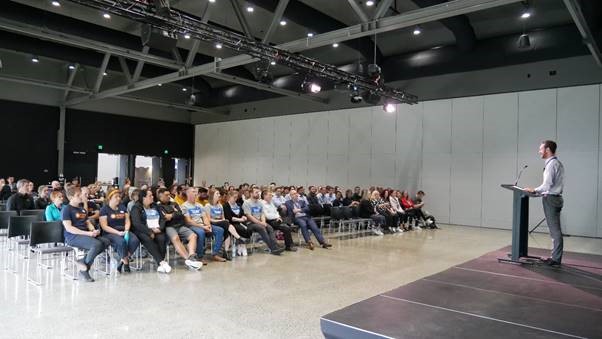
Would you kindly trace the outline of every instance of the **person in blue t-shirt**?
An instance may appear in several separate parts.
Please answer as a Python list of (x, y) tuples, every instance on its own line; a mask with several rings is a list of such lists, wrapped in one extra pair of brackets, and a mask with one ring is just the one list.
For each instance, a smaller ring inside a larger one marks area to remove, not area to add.
[(92, 224), (88, 219), (86, 210), (80, 207), (83, 198), (80, 188), (75, 186), (69, 186), (66, 192), (70, 203), (61, 209), (62, 220), (65, 230), (65, 241), (67, 245), (81, 249), (88, 250), (84, 258), (76, 261), (80, 270), (79, 275), (82, 280), (93, 283), (94, 279), (89, 275), (89, 270), (94, 261), (94, 259), (110, 245), (110, 241), (100, 235), (100, 231), (96, 230)]
[(103, 231), (103, 235), (110, 240), (112, 246), (119, 256), (119, 263), (117, 267), (117, 272), (131, 272), (129, 264), (129, 258), (136, 250), (139, 246), (140, 242), (134, 233), (130, 231), (131, 224), (128, 211), (124, 205), (120, 204), (121, 200), (121, 191), (117, 189), (110, 191), (107, 197), (107, 204), (103, 206), (100, 212), (100, 224)]
[(50, 195), (51, 204), (50, 202), (45, 209), (45, 221), (61, 221), (62, 219), (61, 211), (63, 203), (64, 198), (62, 192), (58, 191), (53, 191)]

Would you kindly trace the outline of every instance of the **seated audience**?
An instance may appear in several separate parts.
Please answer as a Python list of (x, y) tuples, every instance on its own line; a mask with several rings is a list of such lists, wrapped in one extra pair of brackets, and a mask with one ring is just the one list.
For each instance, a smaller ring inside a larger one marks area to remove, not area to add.
[(342, 205), (345, 206), (349, 206), (353, 207), (355, 206), (359, 206), (359, 202), (361, 199), (356, 201), (353, 197), (353, 194), (351, 189), (347, 189), (345, 192), (345, 198), (343, 198)]
[(128, 210), (121, 202), (121, 191), (117, 189), (113, 189), (107, 196), (107, 203), (100, 209), (100, 225), (103, 231), (103, 236), (109, 240), (113, 249), (117, 252), (119, 263), (116, 268), (118, 272), (131, 272), (129, 264), (130, 257), (138, 248), (140, 243), (135, 234), (130, 232), (131, 225)]
[(62, 192), (58, 191), (52, 191), (50, 197), (51, 203), (48, 204), (45, 209), (45, 221), (61, 221), (62, 219), (61, 215), (61, 211), (64, 199)]
[(398, 191), (396, 190), (391, 193), (391, 194), (389, 198), (389, 202), (392, 209), (397, 215), (403, 228), (403, 232), (408, 230), (406, 225), (405, 224), (407, 221), (407, 216), (400, 203), (399, 198), (402, 194)]
[(87, 211), (80, 207), (83, 197), (80, 188), (74, 185), (68, 187), (66, 191), (70, 203), (61, 209), (62, 220), (65, 230), (65, 241), (67, 245), (88, 251), (84, 258), (76, 261), (79, 268), (79, 277), (85, 281), (92, 282), (95, 280), (89, 275), (89, 270), (95, 259), (101, 253), (110, 245), (110, 241), (100, 235), (100, 231), (95, 229), (93, 224), (87, 219)]
[(198, 189), (194, 187), (189, 187), (186, 192), (187, 201), (181, 205), (182, 211), (187, 228), (188, 227), (198, 236), (196, 255), (203, 260), (205, 253), (205, 241), (206, 237), (214, 237), (214, 245), (212, 251), (212, 261), (223, 262), (227, 260), (219, 255), (224, 239), (224, 229), (211, 223), (209, 216), (205, 211), (203, 206), (197, 202)]
[(257, 188), (253, 188), (251, 196), (249, 200), (245, 201), (242, 208), (248, 221), (247, 227), (251, 229), (251, 231), (259, 233), (261, 237), (268, 247), (272, 255), (280, 255), (284, 249), (278, 246), (273, 229), (266, 221), (263, 211), (263, 204), (259, 201), (260, 195), (260, 190)]
[(332, 203), (332, 206), (337, 207), (348, 206), (343, 204), (344, 200), (343, 195), (340, 191), (337, 191), (335, 195), (335, 198)]
[(11, 195), (8, 199), (6, 205), (6, 211), (15, 211), (19, 212), (22, 210), (28, 210), (35, 209), (34, 199), (29, 195), (29, 181), (26, 179), (21, 179), (16, 183), (17, 192)]
[(34, 189), (34, 183), (30, 181), (29, 180), (28, 187), (28, 195), (34, 199), (34, 205), (35, 203), (35, 199), (37, 198), (38, 194)]
[[(421, 210), (415, 207), (414, 203), (409, 196), (408, 192), (405, 190), (401, 192), (401, 203), (403, 207), (405, 212), (408, 216), (408, 220), (413, 219), (415, 228), (420, 229), (419, 222), (423, 222), (421, 221), (424, 220), (424, 216)], [(412, 225), (410, 220), (409, 225), (410, 229), (412, 229)]]
[(363, 195), (359, 186), (357, 186), (354, 188), (354, 192), (351, 198), (354, 202), (355, 201), (359, 203), (363, 198)]
[(392, 209), (389, 203), (380, 198), (379, 190), (374, 190), (371, 195), (371, 203), (374, 207), (377, 213), (385, 217), (385, 224), (384, 231), (392, 233), (400, 232), (399, 227), (399, 218), (396, 212), (392, 210)]
[(381, 230), (384, 225), (385, 225), (386, 221), (385, 217), (379, 214), (376, 210), (374, 206), (371, 201), (371, 195), (369, 190), (364, 190), (362, 199), (359, 203), (359, 214), (360, 218), (368, 219), (372, 219), (375, 225), (372, 228), (372, 232), (376, 235), (382, 235), (384, 234)]
[(286, 204), (289, 215), (295, 224), (300, 226), (304, 239), (309, 249), (314, 251), (314, 246), (309, 234), (308, 229), (309, 228), (323, 248), (328, 248), (332, 246), (331, 244), (327, 243), (315, 222), (311, 217), (307, 203), (301, 199), (297, 191), (291, 189), (290, 193), (291, 199)]
[(82, 207), (87, 211), (88, 215), (88, 219), (96, 226), (98, 224), (100, 217), (100, 207), (93, 201), (89, 201), (88, 198), (89, 189), (85, 186), (81, 187), (82, 197)]
[(1, 178), (0, 179), (0, 201), (3, 201), (8, 199), (12, 194), (11, 188), (5, 181), (5, 179)]
[[(166, 189), (160, 188), (158, 189), (159, 199), (158, 209), (165, 219), (165, 232), (169, 240), (173, 244), (176, 251), (181, 257), (185, 259), (185, 263), (188, 268), (197, 270), (201, 268), (203, 263), (197, 260), (196, 247), (197, 249), (197, 235), (189, 228), (185, 224), (184, 214), (177, 203), (171, 202), (169, 193)], [(182, 242), (182, 238), (187, 241), (187, 249)]]
[(225, 217), (221, 199), (221, 195), (220, 191), (215, 189), (210, 197), (209, 202), (205, 205), (204, 210), (208, 218), (212, 228), (220, 228), (224, 231), (223, 233), (224, 255), (223, 257), (227, 260), (231, 260), (231, 256), (229, 251), (231, 239), (229, 235), (234, 232), (236, 232), (235, 228), (229, 222)]
[(180, 206), (185, 203), (187, 199), (186, 195), (186, 191), (187, 189), (186, 185), (178, 185), (176, 189), (176, 195), (174, 198), (174, 202)]
[(136, 201), (131, 209), (130, 215), (132, 226), (132, 230), (153, 258), (158, 265), (157, 272), (162, 273), (170, 273), (172, 269), (166, 260), (166, 247), (165, 220), (163, 216), (159, 211), (154, 203), (154, 198), (151, 190), (138, 191), (142, 199)]
[(51, 203), (49, 193), (49, 188), (45, 185), (40, 185), (38, 188), (38, 195), (36, 199), (34, 201), (35, 209), (46, 209), (47, 206)]
[(291, 227), (284, 222), (274, 203), (273, 202), (272, 193), (268, 191), (262, 191), (263, 207), (263, 212), (265, 216), (266, 221), (274, 230), (283, 232), (285, 243), (285, 251), (294, 251), (298, 250), (294, 247)]
[(223, 205), (225, 217), (235, 229), (236, 233), (232, 232), (230, 233), (235, 237), (236, 241), (237, 251), (238, 255), (246, 256), (247, 252), (246, 245), (253, 232), (246, 226), (247, 219), (243, 212), (242, 208), (235, 202), (238, 198), (238, 191), (228, 191), (227, 202)]
[[(127, 204), (127, 208), (128, 212), (131, 212), (131, 210), (136, 203), (137, 202), (140, 200), (140, 196), (141, 190), (136, 188), (130, 189), (129, 197), (129, 201)], [(152, 190), (148, 190), (148, 192), (151, 192), (151, 197), (152, 195)]]
[(198, 190), (198, 195), (197, 202), (203, 206), (203, 207), (209, 203), (209, 191), (207, 188), (203, 187), (199, 187)]
[(415, 204), (414, 207), (420, 209), (424, 217), (425, 221), (425, 226), (426, 226), (432, 229), (437, 229), (439, 228), (436, 223), (436, 221), (433, 215), (426, 210), (424, 208), (424, 199), (425, 193), (421, 190), (419, 190), (416, 194), (415, 201), (414, 199)]

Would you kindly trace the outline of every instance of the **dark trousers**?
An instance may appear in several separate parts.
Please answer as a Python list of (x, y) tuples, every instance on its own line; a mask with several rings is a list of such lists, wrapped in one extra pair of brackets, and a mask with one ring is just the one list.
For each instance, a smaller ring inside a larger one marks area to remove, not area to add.
[(155, 234), (153, 240), (148, 234), (142, 233), (136, 233), (137, 237), (143, 245), (153, 257), (157, 264), (165, 260), (166, 254), (166, 237), (164, 233)]
[(249, 223), (251, 224), (247, 224), (247, 228), (252, 232), (256, 232), (261, 235), (262, 240), (268, 245), (269, 250), (274, 250), (279, 249), (275, 237), (274, 230), (271, 225), (268, 224), (266, 227), (253, 223)]
[(82, 235), (72, 235), (67, 241), (67, 245), (88, 251), (84, 259), (84, 263), (89, 267), (93, 264), (95, 258), (101, 253), (110, 245), (110, 241), (106, 238), (101, 236), (95, 237), (88, 236)]
[(311, 229), (314, 235), (320, 244), (323, 244), (325, 241), (320, 230), (314, 220), (311, 218), (305, 216), (296, 218), (295, 219), (295, 223), (298, 224), (301, 229), (302, 234), (304, 239), (306, 243), (310, 243), (310, 235), (308, 229)]
[(129, 239), (126, 243), (125, 237), (114, 234), (106, 233), (102, 236), (108, 238), (113, 249), (118, 253), (119, 258), (122, 259), (128, 257), (132, 254), (139, 248), (140, 242), (134, 233), (129, 232)]
[(547, 195), (542, 198), (544, 213), (551, 237), (553, 241), (552, 260), (558, 262), (562, 262), (563, 248), (563, 238), (560, 220), (560, 215), (563, 205), (563, 200), (562, 196), (557, 196)]
[(372, 219), (377, 226), (381, 226), (381, 227), (386, 225), (386, 219), (383, 215), (377, 214), (372, 214), (370, 218)]
[(412, 222), (410, 221), (413, 219), (415, 223), (415, 225), (418, 225), (418, 221), (420, 220), (424, 220), (424, 215), (421, 209), (412, 208), (410, 209), (406, 209), (405, 211), (408, 217), (408, 221)]
[(274, 230), (278, 230), (282, 232), (284, 234), (285, 246), (287, 248), (291, 248), (293, 245), (293, 241), (291, 229), (288, 225), (275, 219), (273, 220), (267, 220), (267, 223), (271, 225)]

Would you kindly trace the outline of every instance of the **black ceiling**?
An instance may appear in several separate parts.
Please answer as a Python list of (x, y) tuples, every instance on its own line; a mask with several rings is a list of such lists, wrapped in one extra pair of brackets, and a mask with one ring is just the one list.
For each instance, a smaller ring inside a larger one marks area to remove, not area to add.
[[(385, 81), (390, 82), (440, 74), (453, 73), (580, 55), (589, 53), (561, 0), (528, 1), (535, 14), (532, 21), (521, 21), (519, 16), (524, 7), (519, 3), (492, 10), (454, 17), (422, 25), (423, 34), (417, 37), (411, 34), (412, 28), (386, 33), (376, 38), (368, 37), (347, 41), (343, 47), (336, 50), (329, 46), (309, 50), (302, 53), (325, 62), (332, 63), (353, 72), (372, 62), (375, 49), (377, 63), (382, 66)], [(89, 9), (71, 7), (68, 13), (52, 7), (47, 0), (21, 0), (17, 1), (3, 1), (0, 11), (0, 17), (38, 26), (54, 31), (77, 35), (134, 50), (140, 50), (139, 26), (125, 19), (108, 22), (96, 19)], [(333, 16), (332, 2), (321, 10), (320, 1), (290, 0), (283, 17), (290, 23), (286, 29), (280, 27), (271, 43), (298, 39), (309, 31), (318, 34), (346, 27), (355, 16), (346, 0), (339, 0), (340, 17)], [(103, 53), (41, 40), (0, 30), (0, 51), (15, 51), (79, 64), (91, 68), (97, 68), (102, 64)], [(179, 81), (178, 86), (193, 86), (200, 96), (204, 107), (214, 107), (278, 97), (276, 94), (199, 75), (192, 80)], [(273, 0), (246, 0), (240, 4), (256, 6), (257, 10), (248, 18), (255, 38), (260, 39), (279, 1)], [(273, 86), (298, 92), (303, 78), (287, 68), (277, 67), (273, 69), (274, 78)], [(219, 13), (212, 13), (209, 23), (237, 31), (241, 29), (230, 7), (224, 4), (225, 0), (219, 0)], [(446, 2), (442, 0), (396, 0), (387, 15), (394, 15), (405, 8), (422, 8)], [(600, 32), (601, 13), (599, 1), (583, 0), (582, 5), (595, 32)], [(256, 64), (227, 69), (225, 73), (256, 81)], [(146, 64), (140, 78), (151, 78), (174, 71), (160, 66)], [(218, 52), (211, 50), (210, 46), (204, 46), (194, 58), (195, 65), (211, 62)], [(517, 48), (517, 38), (524, 32), (530, 34), (532, 45), (529, 49)], [(178, 9), (196, 11), (190, 14), (202, 16), (189, 1), (172, 1), (173, 6)], [(113, 57), (107, 68), (113, 73), (121, 73), (120, 63)], [(190, 44), (183, 41), (179, 44), (179, 53), (186, 58)], [(171, 58), (171, 54), (151, 49), (150, 54)], [(132, 73), (136, 63), (130, 60), (128, 65)], [(373, 8), (365, 8), (367, 14), (372, 12)], [(180, 96), (167, 100), (180, 101)], [(225, 50), (223, 56), (234, 55)], [(333, 84), (325, 84), (326, 90)], [(497, 25), (502, 20), (506, 25)], [(150, 94), (144, 90), (140, 94)]]

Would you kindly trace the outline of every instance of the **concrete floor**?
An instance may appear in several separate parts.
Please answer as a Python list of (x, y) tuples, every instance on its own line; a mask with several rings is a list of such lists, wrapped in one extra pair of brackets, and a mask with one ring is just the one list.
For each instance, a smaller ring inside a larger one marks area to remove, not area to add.
[[(73, 282), (62, 277), (58, 268), (50, 271), (45, 286), (36, 287), (27, 283), (24, 274), (25, 266), (19, 266), (19, 274), (0, 269), (0, 338), (270, 338), (322, 338), (319, 323), (320, 316), (362, 300), (448, 268), (510, 244), (510, 231), (443, 225), (441, 230), (425, 230), (381, 237), (371, 236), (352, 239), (336, 239), (340, 234), (329, 235), (334, 248), (327, 250), (318, 248), (313, 252), (301, 247), (297, 253), (286, 252), (281, 258), (258, 252), (248, 257), (237, 257), (232, 263), (212, 263), (198, 272), (190, 272), (180, 265), (169, 275), (158, 274), (146, 267), (143, 272), (107, 277), (96, 275), (96, 283)], [(565, 239), (565, 251), (602, 254), (602, 239), (570, 237)], [(550, 248), (551, 242), (546, 234), (537, 234), (529, 238), (531, 247)], [(4, 259), (7, 253), (1, 252), (0, 258)]]

